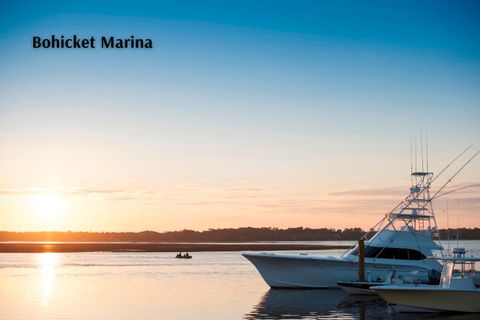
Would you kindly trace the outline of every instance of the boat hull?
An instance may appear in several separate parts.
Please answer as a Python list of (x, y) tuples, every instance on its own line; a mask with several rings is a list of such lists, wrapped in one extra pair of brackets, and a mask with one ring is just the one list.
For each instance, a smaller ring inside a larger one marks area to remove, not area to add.
[[(355, 280), (349, 269), (353, 267), (348, 265), (343, 261), (339, 262), (333, 261), (329, 263), (319, 264), (317, 260), (305, 257), (297, 258), (280, 255), (260, 254), (243, 254), (257, 269), (268, 285), (273, 288), (322, 288), (337, 287), (336, 282), (340, 280)], [(335, 275), (332, 275), (329, 271), (336, 269)]]
[(402, 310), (409, 311), (415, 310), (430, 311), (445, 311), (468, 312), (480, 313), (480, 291), (469, 291), (446, 289), (440, 288), (437, 286), (428, 286), (406, 287), (404, 288), (396, 286), (382, 286), (380, 287), (372, 287), (373, 290), (390, 303), (400, 306)]
[[(341, 257), (327, 257), (295, 255), (279, 255), (267, 253), (244, 253), (243, 256), (249, 260), (256, 268), (268, 285), (273, 288), (338, 288), (337, 281), (354, 281), (358, 280), (358, 262)], [(372, 280), (380, 279), (384, 281), (392, 270), (392, 260), (385, 263), (377, 262), (373, 263), (366, 263), (366, 268)], [(396, 274), (404, 274), (404, 278), (408, 276), (413, 269), (419, 271), (419, 279), (427, 281), (428, 277), (428, 272), (432, 266), (418, 267), (395, 265)]]

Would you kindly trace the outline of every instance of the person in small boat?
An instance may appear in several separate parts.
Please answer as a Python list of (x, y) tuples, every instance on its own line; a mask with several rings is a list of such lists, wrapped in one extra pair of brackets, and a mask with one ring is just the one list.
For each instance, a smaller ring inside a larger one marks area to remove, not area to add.
[(182, 258), (183, 257), (182, 252), (179, 252), (176, 256), (176, 258)]
[(184, 253), (186, 254), (182, 256), (185, 258), (190, 258), (191, 257), (188, 252), (186, 253)]

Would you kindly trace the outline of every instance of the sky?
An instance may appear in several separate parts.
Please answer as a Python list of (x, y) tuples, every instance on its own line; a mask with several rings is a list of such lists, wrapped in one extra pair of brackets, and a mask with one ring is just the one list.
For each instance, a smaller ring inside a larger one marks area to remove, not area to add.
[[(429, 169), (437, 173), (468, 145), (473, 145), (463, 161), (480, 148), (480, 10), (479, 1), (203, 1), (138, 1), (1, 1), (0, 12), (0, 230), (157, 231), (251, 226), (260, 227), (370, 228), (403, 198), (410, 186), (410, 142), (428, 135)], [(152, 38), (154, 49), (32, 49), (32, 36), (48, 37), (52, 35), (102, 36)], [(480, 228), (480, 188), (471, 188), (435, 202), (438, 224), (446, 226), (447, 210), (452, 224)], [(480, 182), (480, 158), (475, 159), (452, 183), (451, 188)], [(446, 172), (452, 174), (462, 165), (461, 161)], [(446, 173), (434, 188), (450, 177)]]

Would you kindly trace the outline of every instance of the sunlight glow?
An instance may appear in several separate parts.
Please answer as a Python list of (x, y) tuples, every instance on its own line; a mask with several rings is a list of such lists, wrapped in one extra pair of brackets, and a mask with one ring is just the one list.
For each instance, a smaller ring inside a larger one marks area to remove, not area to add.
[(42, 283), (41, 290), (41, 299), (43, 307), (47, 307), (50, 302), (53, 289), (53, 281), (55, 277), (56, 270), (59, 260), (59, 255), (55, 253), (43, 253), (38, 255), (37, 259), (37, 263), (39, 268), (41, 272)]
[(46, 193), (42, 193), (31, 197), (31, 207), (34, 213), (43, 217), (44, 218), (52, 218), (64, 213), (65, 209), (65, 201), (59, 196), (53, 192), (48, 192)]

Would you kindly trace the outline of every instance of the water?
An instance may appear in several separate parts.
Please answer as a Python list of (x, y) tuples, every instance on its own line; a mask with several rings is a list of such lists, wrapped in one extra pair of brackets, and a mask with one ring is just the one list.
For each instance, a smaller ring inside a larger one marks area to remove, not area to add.
[[(205, 252), (193, 253), (194, 258), (190, 260), (173, 259), (173, 253), (54, 253), (26, 254), (18, 253), (0, 254), (0, 319), (215, 319), (411, 319), (413, 315), (397, 313), (379, 298), (349, 296), (339, 289), (319, 290), (270, 290), (250, 263), (237, 252)], [(478, 315), (436, 314), (422, 317), (430, 319), (478, 319)], [(480, 254), (480, 241), (461, 241), (459, 245), (475, 249), (475, 254)], [(308, 253), (315, 254), (341, 254), (344, 250), (326, 250)]]

